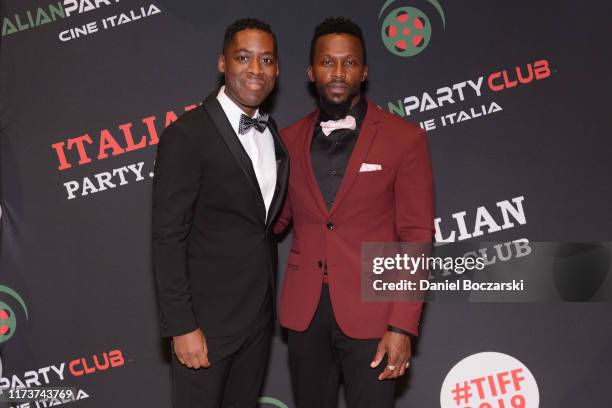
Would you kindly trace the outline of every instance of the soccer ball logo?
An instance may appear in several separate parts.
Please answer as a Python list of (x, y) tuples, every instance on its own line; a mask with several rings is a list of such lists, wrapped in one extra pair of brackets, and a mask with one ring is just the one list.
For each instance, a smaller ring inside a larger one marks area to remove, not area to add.
[[(409, 57), (417, 55), (425, 49), (430, 41), (432, 33), (432, 29), (430, 21), (426, 14), (419, 9), (412, 7), (400, 7), (389, 12), (383, 21), (381, 29), (381, 36), (386, 48), (394, 54), (403, 57)], [(444, 13), (439, 3), (435, 0), (428, 0), (440, 13), (443, 23), (445, 23)], [(380, 13), (379, 18), (382, 16), (385, 10), (394, 0), (387, 0)]]

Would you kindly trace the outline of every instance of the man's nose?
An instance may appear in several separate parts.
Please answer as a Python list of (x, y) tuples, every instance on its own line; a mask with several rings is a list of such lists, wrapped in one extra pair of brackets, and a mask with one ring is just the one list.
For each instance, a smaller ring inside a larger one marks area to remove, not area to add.
[(332, 77), (336, 79), (343, 79), (347, 76), (346, 75), (344, 64), (341, 63), (343, 62), (338, 61), (334, 66), (333, 72), (332, 73)]
[(252, 58), (249, 64), (249, 70), (252, 74), (259, 75), (262, 71), (262, 66), (260, 60), (257, 58)]

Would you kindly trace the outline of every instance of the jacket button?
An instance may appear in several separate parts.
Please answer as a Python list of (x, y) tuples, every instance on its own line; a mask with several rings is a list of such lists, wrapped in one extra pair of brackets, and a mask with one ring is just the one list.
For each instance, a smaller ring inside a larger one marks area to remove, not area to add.
[(322, 261), (319, 260), (318, 263), (318, 267), (321, 268), (322, 268), (323, 264)]
[(330, 222), (328, 223), (327, 224), (327, 229), (331, 231), (332, 229), (333, 231), (334, 225), (334, 224)]

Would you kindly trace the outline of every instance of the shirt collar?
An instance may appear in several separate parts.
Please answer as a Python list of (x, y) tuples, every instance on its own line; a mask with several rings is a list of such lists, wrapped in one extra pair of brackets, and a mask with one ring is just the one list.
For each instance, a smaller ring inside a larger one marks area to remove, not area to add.
[[(358, 103), (352, 108), (351, 108), (347, 114), (352, 116), (356, 119), (357, 128), (360, 128), (367, 111), (367, 102), (366, 98), (362, 94)], [(332, 118), (323, 111), (321, 110), (319, 114), (318, 122), (331, 120)]]
[[(236, 134), (238, 134), (239, 124), (241, 115), (244, 114), (248, 116), (236, 103), (229, 98), (225, 92), (225, 86), (222, 86), (220, 90), (217, 95), (217, 99), (226, 115), (232, 127)], [(254, 118), (260, 113), (258, 108), (251, 117)]]

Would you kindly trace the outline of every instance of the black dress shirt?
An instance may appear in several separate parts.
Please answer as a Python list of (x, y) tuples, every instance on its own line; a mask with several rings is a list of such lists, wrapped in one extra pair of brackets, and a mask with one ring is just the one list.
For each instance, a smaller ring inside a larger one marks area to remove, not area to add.
[(333, 130), (327, 137), (321, 129), (320, 122), (327, 121), (332, 119), (322, 111), (319, 115), (318, 123), (314, 130), (314, 133), (311, 145), (311, 160), (314, 173), (328, 210), (332, 207), (338, 190), (350, 158), (358, 137), (360, 128), (367, 111), (367, 103), (365, 98), (361, 97), (359, 102), (347, 113), (356, 119), (356, 130), (344, 129)]

